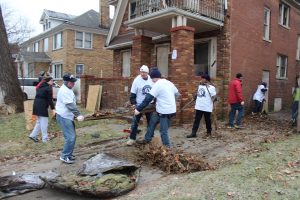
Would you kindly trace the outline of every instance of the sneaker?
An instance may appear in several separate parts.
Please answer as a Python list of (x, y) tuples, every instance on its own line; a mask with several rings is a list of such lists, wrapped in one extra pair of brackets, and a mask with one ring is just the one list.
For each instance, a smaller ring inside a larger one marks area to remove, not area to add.
[(228, 128), (226, 129), (233, 129), (235, 127), (230, 125), (226, 127)]
[(74, 160), (71, 160), (71, 159), (67, 157), (68, 158), (64, 158), (60, 157), (60, 160), (65, 163), (69, 164), (73, 164), (74, 162)]
[(240, 125), (234, 125), (234, 128), (239, 129), (244, 129), (244, 127)]
[(136, 143), (141, 145), (148, 144), (152, 141), (147, 141), (143, 139), (144, 140), (137, 140)]
[(35, 137), (33, 137), (29, 136), (28, 138), (35, 142), (36, 142), (40, 141)]
[(197, 136), (198, 135), (192, 133), (188, 135), (187, 134), (186, 138), (196, 138)]
[(72, 154), (69, 158), (69, 160), (74, 161), (76, 160), (76, 157), (73, 155)]
[(43, 139), (42, 141), (43, 143), (47, 143), (49, 141), (48, 137), (47, 139)]
[(128, 145), (126, 146), (132, 146), (136, 141), (132, 139), (129, 139), (126, 144)]

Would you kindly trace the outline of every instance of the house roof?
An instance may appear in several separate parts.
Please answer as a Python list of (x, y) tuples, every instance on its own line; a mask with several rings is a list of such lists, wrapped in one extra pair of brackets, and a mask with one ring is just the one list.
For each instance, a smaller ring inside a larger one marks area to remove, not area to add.
[(40, 19), (40, 23), (42, 23), (44, 18), (46, 17), (44, 16), (48, 16), (49, 18), (63, 21), (68, 21), (76, 17), (76, 16), (64, 13), (62, 13), (58, 12), (45, 9), (44, 9), (43, 13)]
[(98, 34), (106, 35), (108, 34), (108, 30), (107, 28), (103, 28), (99, 26), (99, 13), (91, 9), (92, 10), (90, 10), (75, 18), (67, 22), (65, 22), (49, 30), (29, 39), (21, 44), (21, 47), (25, 46), (29, 43), (37, 41), (46, 37), (51, 34), (56, 33), (65, 29), (72, 29), (76, 30), (87, 31)]
[(16, 59), (17, 61), (34, 62), (51, 62), (51, 58), (44, 52), (20, 52), (17, 57)]

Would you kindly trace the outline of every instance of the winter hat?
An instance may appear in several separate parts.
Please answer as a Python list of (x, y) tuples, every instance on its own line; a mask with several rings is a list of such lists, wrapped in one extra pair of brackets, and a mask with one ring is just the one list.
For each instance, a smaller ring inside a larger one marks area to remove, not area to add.
[(45, 75), (43, 78), (44, 81), (47, 82), (48, 82), (54, 78), (48, 75)]
[(237, 73), (236, 76), (236, 78), (240, 78), (244, 76), (240, 73)]
[(78, 79), (73, 76), (75, 75), (72, 75), (68, 73), (63, 76), (63, 80), (67, 82), (76, 82), (77, 80)]
[(159, 70), (157, 69), (153, 69), (152, 71), (151, 69), (150, 75), (151, 79), (156, 78), (161, 78), (161, 74)]
[(144, 65), (143, 64), (140, 68), (140, 72), (144, 72), (149, 73), (149, 69), (148, 66)]
[(205, 75), (201, 75), (202, 78), (207, 80), (209, 83), (210, 81), (211, 80), (209, 75), (207, 74), (203, 74)]

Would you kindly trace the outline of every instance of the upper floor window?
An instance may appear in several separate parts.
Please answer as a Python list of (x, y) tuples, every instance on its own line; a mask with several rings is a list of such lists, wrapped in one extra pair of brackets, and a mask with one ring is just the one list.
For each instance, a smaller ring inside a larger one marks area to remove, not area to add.
[(44, 52), (48, 52), (48, 38), (44, 38)]
[(278, 55), (277, 60), (277, 69), (276, 78), (287, 78), (287, 71), (288, 57), (284, 55)]
[(264, 33), (263, 38), (266, 40), (270, 40), (270, 9), (266, 8), (264, 8)]
[(63, 70), (63, 65), (59, 63), (55, 64), (54, 65), (53, 63), (51, 72), (53, 76), (53, 78), (57, 79), (61, 79), (63, 75), (62, 76)]
[(55, 34), (53, 40), (53, 47), (54, 51), (56, 49), (62, 48), (62, 32)]
[(80, 78), (81, 74), (82, 76), (84, 72), (84, 64), (76, 64), (75, 69), (75, 74), (77, 78)]
[(136, 17), (137, 11), (137, 2), (134, 0), (132, 0), (129, 6), (129, 11), (130, 19), (134, 19)]
[(35, 42), (33, 45), (33, 52), (39, 52), (39, 42)]
[(300, 35), (298, 35), (297, 40), (297, 45), (296, 56), (296, 60), (300, 60)]
[(92, 34), (90, 33), (76, 31), (75, 42), (75, 47), (78, 48), (86, 48), (91, 49), (92, 47)]
[(130, 65), (131, 51), (125, 51), (123, 52), (122, 53), (122, 77), (129, 77), (130, 75)]
[(286, 4), (282, 3), (280, 3), (279, 8), (279, 24), (280, 24), (287, 27), (289, 26), (289, 15), (290, 9)]

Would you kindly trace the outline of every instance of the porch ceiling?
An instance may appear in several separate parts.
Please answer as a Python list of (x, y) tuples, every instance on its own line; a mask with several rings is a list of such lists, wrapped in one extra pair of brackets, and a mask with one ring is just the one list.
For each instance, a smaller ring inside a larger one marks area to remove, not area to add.
[(195, 32), (197, 33), (215, 30), (221, 28), (219, 27), (223, 26), (223, 22), (218, 21), (207, 17), (198, 15), (184, 11), (172, 8), (168, 10), (164, 10), (133, 19), (126, 22), (126, 23), (129, 27), (143, 29), (152, 31), (168, 35), (170, 35), (170, 30), (172, 27), (172, 18), (179, 15), (185, 16), (187, 19), (187, 26), (190, 26), (195, 28)]

